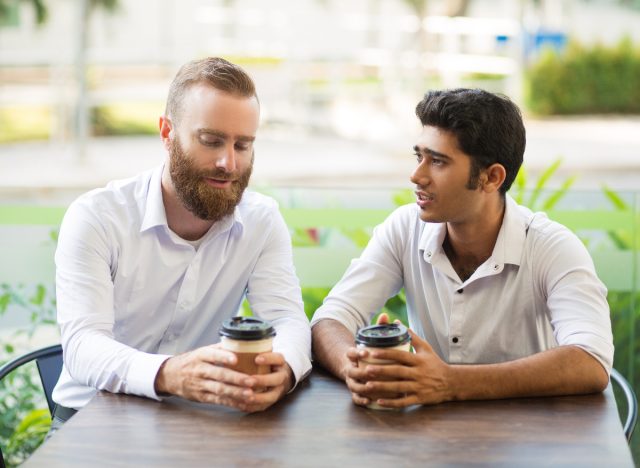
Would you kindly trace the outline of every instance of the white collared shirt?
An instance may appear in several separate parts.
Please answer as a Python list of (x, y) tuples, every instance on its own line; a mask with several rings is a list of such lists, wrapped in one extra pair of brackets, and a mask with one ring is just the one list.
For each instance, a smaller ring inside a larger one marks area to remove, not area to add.
[(366, 325), (389, 298), (405, 287), (409, 325), (417, 334), (426, 339), (441, 358), (449, 363), (496, 363), (514, 360), (561, 345), (576, 345), (591, 354), (609, 371), (613, 360), (613, 340), (605, 287), (598, 278), (591, 258), (580, 240), (567, 228), (550, 220), (542, 213), (533, 213), (507, 196), (503, 222), (491, 256), (464, 282), (458, 277), (442, 247), (446, 231), (446, 224), (422, 222), (419, 217), (419, 208), (414, 204), (399, 208), (375, 229), (373, 237), (359, 259), (355, 259), (313, 317), (312, 326), (322, 319), (336, 319), (355, 334), (358, 328)]
[(64, 352), (64, 368), (53, 394), (55, 402), (75, 409), (84, 406), (98, 389), (158, 398), (154, 390), (154, 380), (160, 366), (169, 356), (218, 342), (218, 331), (223, 320), (236, 314), (246, 294), (254, 314), (273, 323), (277, 333), (274, 342), (274, 351), (282, 353), (298, 381), (310, 372), (310, 329), (303, 308), (299, 283), (293, 266), (290, 236), (274, 200), (247, 190), (233, 215), (215, 223), (205, 235), (197, 249), (171, 231), (167, 224), (161, 189), (162, 166), (131, 179), (113, 182), (105, 188), (92, 191), (80, 197), (69, 208), (62, 223), (55, 257), (58, 319)]

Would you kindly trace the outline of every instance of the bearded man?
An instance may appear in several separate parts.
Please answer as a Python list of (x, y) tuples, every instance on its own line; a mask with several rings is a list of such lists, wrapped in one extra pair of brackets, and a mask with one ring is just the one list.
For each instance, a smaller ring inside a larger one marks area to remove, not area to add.
[[(164, 165), (133, 178), (115, 182), (81, 196), (69, 207), (62, 224), (55, 258), (58, 317), (64, 354), (64, 368), (52, 396), (57, 403), (53, 424), (54, 431), (93, 397), (97, 390), (134, 394), (159, 400), (165, 395), (176, 395), (191, 400), (229, 406), (247, 412), (262, 411), (276, 402), (310, 372), (310, 330), (303, 308), (299, 283), (294, 271), (290, 235), (273, 199), (245, 190), (250, 179), (260, 108), (253, 81), (241, 68), (220, 58), (208, 58), (184, 64), (171, 84), (165, 114), (159, 118), (160, 136), (167, 153)], [(259, 355), (257, 364), (270, 366), (271, 371), (263, 375), (249, 375), (223, 367), (237, 362), (236, 355), (219, 347), (218, 331), (223, 320), (235, 315), (246, 296), (254, 314), (271, 322), (276, 330), (273, 352)]]

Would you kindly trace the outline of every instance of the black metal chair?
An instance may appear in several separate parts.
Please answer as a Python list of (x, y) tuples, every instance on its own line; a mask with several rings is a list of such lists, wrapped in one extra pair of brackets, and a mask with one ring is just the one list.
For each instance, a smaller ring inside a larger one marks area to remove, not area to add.
[(615, 369), (611, 369), (611, 379), (612, 385), (615, 384), (620, 388), (625, 398), (627, 407), (626, 419), (623, 424), (623, 429), (628, 442), (630, 442), (632, 436), (636, 425), (638, 413), (638, 404), (635, 392), (630, 384), (624, 376)]
[[(7, 363), (0, 368), (0, 382), (12, 372), (25, 364), (35, 360), (50, 413), (53, 414), (55, 404), (52, 399), (52, 393), (53, 389), (56, 384), (61, 372), (63, 362), (62, 355), (62, 346), (58, 344), (36, 350), (23, 355)], [(5, 464), (1, 449), (0, 450), (0, 468), (4, 468)]]

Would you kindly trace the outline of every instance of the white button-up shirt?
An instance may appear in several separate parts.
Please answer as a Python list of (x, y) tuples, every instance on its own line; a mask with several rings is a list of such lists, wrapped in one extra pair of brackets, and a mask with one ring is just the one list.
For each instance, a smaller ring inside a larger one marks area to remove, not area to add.
[(366, 325), (389, 298), (405, 287), (409, 325), (419, 335), (426, 339), (442, 359), (449, 363), (498, 363), (517, 359), (561, 345), (577, 345), (592, 355), (609, 371), (613, 360), (613, 340), (605, 287), (597, 277), (592, 260), (583, 244), (571, 231), (540, 213), (533, 213), (507, 196), (505, 214), (492, 255), (463, 283), (457, 275), (442, 247), (446, 232), (446, 224), (422, 222), (419, 217), (419, 208), (414, 204), (399, 208), (379, 227), (359, 259), (353, 260), (348, 270), (313, 316), (312, 325), (323, 319), (336, 319), (354, 333), (358, 328)]
[(134, 178), (110, 183), (106, 188), (92, 191), (82, 196), (69, 207), (61, 227), (55, 259), (58, 320), (61, 330), (64, 364), (61, 376), (53, 394), (54, 400), (63, 406), (77, 408), (84, 406), (98, 389), (157, 398), (154, 388), (155, 377), (160, 366), (169, 356), (218, 342), (218, 331), (223, 320), (237, 314), (245, 294), (255, 315), (273, 322), (276, 332), (274, 351), (282, 353), (298, 381), (310, 372), (310, 329), (303, 308), (299, 283), (294, 270), (289, 232), (274, 200), (259, 194), (247, 191), (232, 215), (215, 223), (205, 235), (197, 249), (171, 231), (167, 224), (161, 189), (162, 166)]

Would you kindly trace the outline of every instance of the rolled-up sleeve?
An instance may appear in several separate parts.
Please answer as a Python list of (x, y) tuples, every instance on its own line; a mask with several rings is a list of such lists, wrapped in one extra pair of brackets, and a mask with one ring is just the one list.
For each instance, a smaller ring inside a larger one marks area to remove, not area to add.
[(368, 325), (373, 315), (381, 309), (389, 298), (397, 294), (403, 285), (402, 253), (405, 248), (403, 238), (408, 230), (404, 225), (406, 221), (406, 210), (398, 210), (388, 217), (385, 222), (375, 228), (372, 238), (359, 258), (353, 260), (342, 278), (332, 289), (320, 308), (315, 312), (311, 325), (313, 326), (321, 320), (330, 319), (338, 321), (354, 334), (360, 327)]
[(566, 229), (556, 230), (539, 237), (536, 256), (540, 262), (538, 273), (539, 284), (547, 298), (550, 320), (558, 344), (578, 346), (590, 354), (601, 363), (608, 373), (612, 369), (614, 350), (609, 306), (606, 299), (607, 289), (597, 276), (592, 259), (583, 244), (573, 233)]

